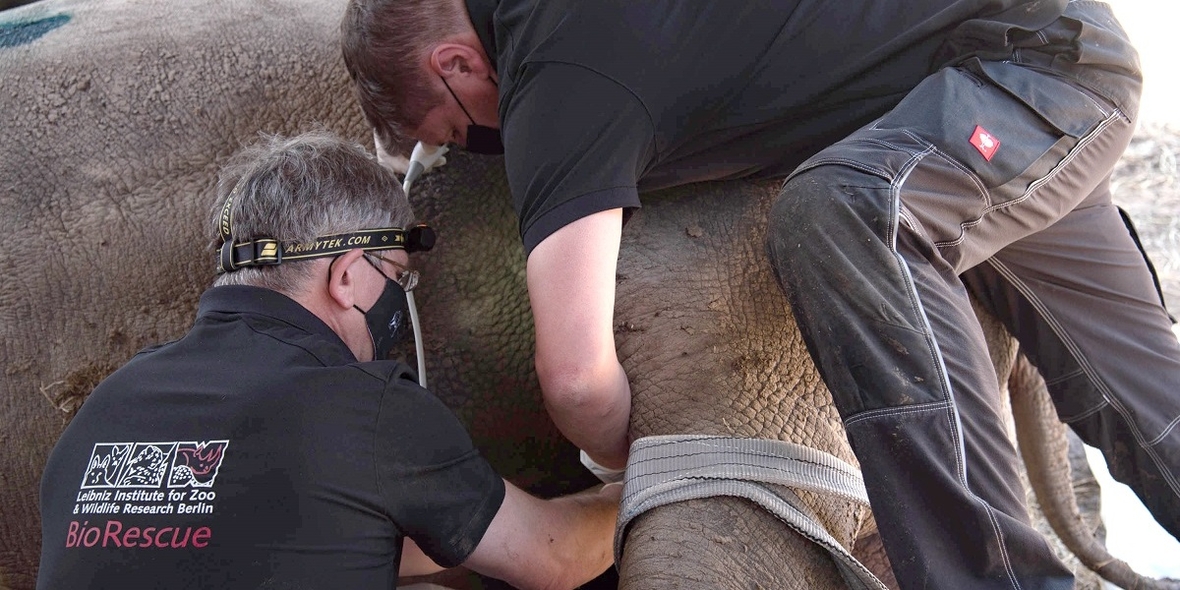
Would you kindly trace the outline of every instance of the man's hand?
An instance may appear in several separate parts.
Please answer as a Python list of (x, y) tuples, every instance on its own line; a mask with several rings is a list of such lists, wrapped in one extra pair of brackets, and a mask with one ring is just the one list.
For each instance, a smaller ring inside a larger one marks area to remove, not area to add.
[(601, 486), (576, 494), (548, 500), (537, 499), (506, 481), (505, 499), (483, 538), (463, 565), (471, 570), (503, 580), (522, 590), (539, 589), (573, 589), (597, 577), (613, 563), (613, 539), (622, 487), (619, 483)]

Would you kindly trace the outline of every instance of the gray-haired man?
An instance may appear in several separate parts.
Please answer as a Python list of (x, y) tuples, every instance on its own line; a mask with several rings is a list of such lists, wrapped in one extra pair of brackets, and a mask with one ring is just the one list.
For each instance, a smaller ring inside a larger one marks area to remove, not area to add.
[(405, 330), (416, 273), (408, 268), (408, 253), (431, 246), (429, 227), (411, 227), (412, 213), (396, 179), (361, 148), (321, 132), (289, 139), (275, 138), (244, 151), (223, 171), (213, 223), (220, 275), (202, 299), (194, 326), (182, 339), (142, 352), (97, 387), (53, 450), (42, 483), (43, 548), (38, 587), (301, 588), (390, 588), (402, 576), (428, 573), (459, 564), (522, 587), (574, 587), (608, 568), (620, 485), (548, 501), (537, 500), (499, 478), (475, 449), (460, 423), (434, 396), (417, 385), (408, 366), (383, 359)]

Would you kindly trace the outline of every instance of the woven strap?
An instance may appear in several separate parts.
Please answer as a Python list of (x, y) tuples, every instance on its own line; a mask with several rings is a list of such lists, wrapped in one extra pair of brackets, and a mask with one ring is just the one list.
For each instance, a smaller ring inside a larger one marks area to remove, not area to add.
[(868, 501), (862, 478), (853, 466), (823, 451), (783, 441), (692, 435), (646, 437), (635, 441), (631, 447), (615, 542), (616, 563), (620, 563), (628, 525), (639, 515), (654, 508), (676, 502), (718, 496), (733, 496), (753, 501), (797, 532), (830, 552), (849, 588), (855, 590), (886, 590), (885, 586), (862, 564), (831, 536), (791, 488), (838, 496), (868, 506)]

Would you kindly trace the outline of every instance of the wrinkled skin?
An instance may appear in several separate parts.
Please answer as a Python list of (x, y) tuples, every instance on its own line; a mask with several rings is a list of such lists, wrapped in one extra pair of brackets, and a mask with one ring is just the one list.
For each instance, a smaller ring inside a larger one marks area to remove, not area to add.
[(1105, 530), (1103, 523), (1098, 519), (1099, 505), (1098, 483), (1089, 472), (1071, 468), (1071, 462), (1085, 461), (1082, 441), (1072, 431), (1059, 421), (1044, 380), (1024, 356), (1019, 356), (1008, 379), (1013, 412), (1028, 419), (1017, 421), (1015, 427), (1019, 448), (1026, 465), (1043, 465), (1045, 469), (1029, 471), (1028, 476), (1046, 523), (1058, 534), (1066, 550), (1057, 549), (1071, 567), (1074, 560), (1082, 565), (1078, 578), (1078, 588), (1101, 588), (1098, 576), (1121, 588), (1140, 590), (1180, 590), (1180, 580), (1148, 578), (1136, 572), (1124, 561), (1110, 554), (1104, 544)]
[[(335, 44), (342, 1), (225, 2), (214, 8), (188, 2), (46, 0), (0, 14), (0, 29), (15, 22), (50, 22), (40, 36), (0, 47), (0, 112), (10, 114), (0, 132), (0, 229), (6, 238), (0, 261), (0, 446), (0, 588), (32, 588), (41, 541), (37, 492), (42, 466), (56, 438), (95, 383), (145, 345), (178, 337), (192, 321), (198, 295), (214, 277), (205, 228), (216, 170), (228, 156), (261, 132), (293, 134), (317, 124), (366, 144), (369, 140)], [(617, 320), (620, 355), (633, 381), (635, 435), (694, 432), (779, 438), (818, 447), (852, 462), (841, 425), (765, 264), (761, 220), (776, 185), (770, 184), (708, 184), (651, 196), (625, 229), (619, 268)], [(552, 494), (584, 488), (594, 482), (544, 413), (532, 368), (532, 330), (524, 284), (523, 258), (500, 161), (455, 155), (448, 167), (419, 181), (411, 198), (417, 214), (439, 229), (439, 245), (417, 261), (424, 275), (419, 294), (431, 388), (458, 414), (496, 470), (537, 493)], [(829, 559), (743, 500), (711, 499), (671, 506), (641, 516), (632, 529), (620, 575), (632, 587), (828, 588), (836, 578)], [(872, 531), (870, 514), (862, 507), (813, 496), (810, 502), (835, 537), (849, 546)], [(1012, 360), (1006, 335), (995, 333), (1001, 375)], [(615, 585), (609, 573), (596, 586)]]
[[(0, 12), (0, 23), (41, 21), (60, 25), (34, 40), (0, 49), (0, 79), (5, 80), (2, 104), (6, 124), (0, 131), (0, 233), (12, 241), (0, 258), (0, 363), (5, 369), (0, 381), (0, 461), (0, 586), (31, 588), (40, 548), (38, 490), (41, 467), (70, 415), (53, 407), (75, 408), (98, 380), (146, 344), (178, 337), (192, 320), (198, 295), (214, 276), (204, 231), (205, 212), (213, 200), (211, 182), (221, 162), (260, 130), (292, 133), (316, 120), (351, 137), (363, 138), (361, 120), (333, 40), (340, 4), (310, 0), (283, 8), (250, 2), (213, 10), (203, 3), (47, 1)], [(295, 82), (316, 100), (300, 99)]]
[[(625, 229), (619, 264), (617, 316), (619, 352), (633, 382), (632, 430), (636, 436), (693, 433), (777, 439), (804, 443), (854, 463), (838, 414), (807, 352), (769, 268), (763, 244), (765, 211), (777, 191), (777, 182), (759, 184), (705, 184), (649, 197)], [(726, 498), (677, 503), (641, 516), (632, 527), (620, 573), (623, 587), (780, 588), (840, 588), (838, 574), (825, 552), (804, 542), (780, 521), (762, 516), (748, 501)], [(810, 494), (805, 499), (838, 542), (850, 547), (870, 515), (867, 509), (850, 502)], [(812, 567), (783, 567), (784, 562), (808, 564)]]
[[(632, 429), (635, 436), (692, 433), (775, 439), (806, 444), (856, 464), (836, 409), (812, 362), (770, 268), (763, 245), (766, 213), (780, 183), (706, 184), (649, 197), (624, 232), (619, 267), (617, 318), (619, 350), (634, 385)], [(805, 543), (780, 521), (762, 516), (748, 501), (720, 498), (671, 505), (638, 518), (629, 534), (635, 540), (659, 539), (659, 543), (629, 543), (620, 571), (627, 588), (690, 587), (727, 588), (834, 588), (842, 584), (826, 552)], [(875, 530), (867, 508), (834, 497), (800, 493), (836, 540), (851, 548)], [(983, 318), (998, 374), (1007, 374), (1015, 353), (1011, 340), (995, 320)], [(879, 544), (854, 552), (891, 583)], [(812, 565), (808, 567), (781, 566), (785, 561)], [(674, 289), (667, 277), (677, 278)]]

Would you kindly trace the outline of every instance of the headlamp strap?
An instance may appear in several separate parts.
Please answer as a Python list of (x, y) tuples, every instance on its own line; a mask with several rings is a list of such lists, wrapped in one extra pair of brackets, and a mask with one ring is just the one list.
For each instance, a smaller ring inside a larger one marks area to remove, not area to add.
[(408, 253), (431, 250), (435, 241), (435, 231), (425, 224), (419, 224), (409, 229), (397, 228), (374, 229), (319, 237), (309, 242), (290, 242), (282, 243), (272, 238), (259, 238), (244, 242), (234, 243), (228, 240), (223, 242), (219, 252), (218, 273), (230, 272), (244, 267), (277, 265), (284, 261), (299, 260), (338, 255), (357, 248), (367, 251), (402, 249)]
[(218, 226), (219, 234), (223, 242), (227, 242), (231, 240), (231, 234), (233, 215), (233, 208), (236, 197), (238, 197), (243, 189), (243, 183), (246, 181), (244, 176), (238, 180), (233, 188), (228, 194), (220, 212)]

